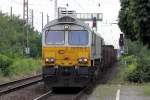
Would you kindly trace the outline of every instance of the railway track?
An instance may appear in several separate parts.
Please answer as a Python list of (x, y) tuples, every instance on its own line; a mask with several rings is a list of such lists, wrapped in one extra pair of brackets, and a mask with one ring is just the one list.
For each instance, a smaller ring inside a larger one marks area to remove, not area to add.
[(7, 94), (11, 92), (13, 92), (19, 89), (30, 86), (31, 85), (33, 85), (37, 83), (42, 81), (42, 79), (41, 75), (42, 74), (38, 75), (26, 78), (19, 80), (14, 81), (2, 84), (0, 84), (0, 96)]
[(66, 95), (60, 94), (56, 94), (51, 91), (49, 91), (46, 93), (34, 99), (35, 100), (81, 100), (82, 96), (87, 95), (87, 92), (91, 91), (93, 87), (94, 86), (90, 85), (88, 86), (79, 92), (80, 93), (70, 95), (68, 94), (69, 95), (64, 94)]
[(49, 97), (53, 95), (53, 92), (52, 91), (48, 91), (48, 92), (34, 99), (35, 100), (45, 100)]

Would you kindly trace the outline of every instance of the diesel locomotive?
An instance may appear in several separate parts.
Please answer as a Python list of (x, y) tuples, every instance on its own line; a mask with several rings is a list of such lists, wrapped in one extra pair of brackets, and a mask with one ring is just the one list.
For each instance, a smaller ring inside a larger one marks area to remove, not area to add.
[(42, 33), (42, 52), (43, 68), (42, 66), (43, 72), (43, 78), (45, 85), (51, 88), (54, 87), (84, 87), (90, 83), (92, 81), (97, 78), (99, 72), (103, 67), (101, 61), (102, 63), (102, 46), (104, 45), (104, 41), (102, 37), (92, 30), (88, 25), (72, 16), (66, 15), (52, 21), (45, 25), (45, 26)]

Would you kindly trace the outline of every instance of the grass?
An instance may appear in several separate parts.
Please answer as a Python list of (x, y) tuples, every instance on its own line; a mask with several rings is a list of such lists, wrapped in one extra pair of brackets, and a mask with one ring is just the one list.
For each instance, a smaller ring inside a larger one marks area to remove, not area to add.
[(143, 95), (150, 96), (150, 83), (148, 83), (142, 86), (144, 93), (145, 94)]
[(134, 70), (136, 65), (138, 64), (134, 63), (134, 66), (131, 62), (128, 66), (125, 61), (121, 61), (119, 62), (117, 68), (118, 66), (118, 72), (111, 82), (109, 83), (112, 84), (122, 84), (124, 86), (132, 87), (141, 89), (142, 91), (143, 89), (143, 94), (146, 96), (150, 96), (150, 83), (142, 83), (144, 84), (136, 83), (132, 83), (126, 80), (127, 75), (130, 71), (131, 73), (133, 69)]
[(109, 83), (112, 84), (123, 84), (128, 83), (125, 79), (125, 70), (127, 66), (125, 63), (126, 62), (119, 62), (117, 66), (117, 70), (118, 70), (116, 75), (115, 76)]
[(31, 74), (36, 73), (40, 71), (42, 65), (41, 64), (41, 60), (37, 59), (27, 58), (29, 59), (24, 58), (26, 59), (15, 59), (13, 64), (10, 66), (12, 76), (13, 75), (20, 75)]
[(30, 75), (35, 75), (39, 73), (40, 73), (42, 64), (42, 61), (40, 59), (24, 58), (15, 58), (17, 59), (13, 59), (13, 63), (9, 66), (9, 75), (7, 76), (3, 76), (3, 73), (2, 75), (0, 71), (0, 80), (1, 84), (3, 82), (7, 82), (13, 80), (19, 79), (25, 77), (32, 76)]
[[(115, 99), (115, 97), (117, 89), (117, 85), (99, 85), (96, 89), (96, 91), (95, 89), (91, 96), (92, 97), (94, 97), (94, 100), (111, 100)], [(93, 98), (90, 99), (92, 100)]]
[(130, 76), (129, 75), (133, 74), (134, 70), (136, 70), (137, 66), (137, 58), (134, 56), (133, 55), (129, 56), (121, 57), (118, 62), (118, 67), (117, 65), (118, 69), (117, 67), (118, 71), (118, 72), (115, 77), (110, 83), (116, 84), (114, 83), (121, 84), (127, 84), (131, 82), (128, 81)]

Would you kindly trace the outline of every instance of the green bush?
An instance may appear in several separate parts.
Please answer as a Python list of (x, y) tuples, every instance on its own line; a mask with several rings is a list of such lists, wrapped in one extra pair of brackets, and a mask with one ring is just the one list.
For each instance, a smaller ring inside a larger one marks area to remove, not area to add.
[(120, 76), (121, 74), (120, 78), (121, 76), (124, 80), (128, 80), (128, 77), (131, 77), (129, 75), (133, 74), (133, 73), (137, 68), (138, 63), (137, 62), (137, 57), (133, 55), (129, 55), (131, 56), (126, 56), (122, 57), (120, 62), (122, 62), (120, 66), (122, 66), (120, 72)]
[[(23, 34), (23, 26), (22, 28), (23, 21), (19, 17), (14, 15), (12, 19), (9, 18), (11, 17), (4, 14), (3, 13), (0, 17), (0, 74), (2, 77), (5, 76), (25, 74), (32, 73), (36, 72), (41, 66), (41, 62), (42, 61), (29, 58), (25, 58), (23, 46), (23, 37), (24, 39), (22, 32)], [(37, 58), (41, 57), (41, 34), (39, 34), (39, 32), (34, 30), (34, 28), (31, 28), (30, 26), (28, 27), (30, 36), (29, 37), (29, 43), (30, 51), (31, 51), (29, 56), (33, 58)]]
[(29, 58), (24, 59), (26, 58), (22, 59), (15, 59), (13, 63), (10, 68), (11, 70), (12, 75), (20, 75), (31, 74), (35, 73), (40, 70), (40, 69), (42, 65), (41, 64), (41, 60), (36, 60)]
[[(9, 57), (16, 58), (16, 56), (23, 57), (21, 56), (25, 56), (23, 54), (24, 50), (23, 47), (23, 43), (24, 35), (22, 34), (23, 32), (23, 26), (22, 28), (23, 21), (16, 16), (13, 16), (13, 18), (11, 21), (9, 16), (1, 15), (0, 18), (0, 53), (8, 56)], [(36, 58), (41, 56), (41, 34), (39, 34), (39, 32), (34, 30), (34, 28), (31, 28), (29, 25), (28, 30), (29, 28), (29, 33), (30, 35), (28, 41), (29, 39), (29, 46), (31, 51), (30, 53), (30, 57)]]
[(128, 80), (134, 82), (140, 82), (141, 83), (146, 82), (150, 82), (150, 59), (139, 59), (138, 65), (136, 70), (133, 71), (131, 75), (130, 73), (128, 76)]
[(146, 82), (150, 82), (150, 50), (145, 46), (144, 46), (139, 42), (138, 41), (134, 42), (128, 41), (129, 53), (128, 55), (123, 57), (122, 60), (126, 61), (127, 65), (127, 68), (125, 68), (124, 73), (125, 73), (124, 76), (126, 80), (133, 82), (137, 82), (141, 83)]
[(4, 55), (1, 55), (0, 53), (0, 70), (2, 73), (2, 75), (6, 76), (10, 75), (10, 66), (12, 63), (12, 59)]

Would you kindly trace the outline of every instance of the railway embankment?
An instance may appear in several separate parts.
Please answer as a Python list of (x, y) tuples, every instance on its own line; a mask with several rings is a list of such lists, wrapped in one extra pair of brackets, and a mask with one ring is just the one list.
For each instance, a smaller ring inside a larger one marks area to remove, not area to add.
[(7, 15), (2, 13), (1, 15), (0, 13), (0, 83), (2, 83), (14, 80), (19, 79), (37, 74), (39, 71), (41, 67), (41, 59), (40, 61), (41, 53), (41, 38), (40, 34), (36, 31), (35, 32), (33, 27), (32, 29), (29, 25), (29, 32), (30, 36), (28, 39), (30, 49), (30, 53), (27, 55), (26, 55), (24, 46), (25, 44), (23, 43), (25, 36), (24, 38), (23, 29), (23, 20), (18, 17), (14, 15), (13, 14), (13, 18)]
[(0, 54), (0, 60), (2, 61), (1, 64), (0, 73), (1, 71), (0, 78), (0, 84), (15, 80), (21, 79), (27, 77), (36, 75), (40, 73), (41, 65), (41, 60), (37, 60), (30, 58), (22, 58), (12, 59), (11, 63), (9, 64), (7, 63), (9, 63), (7, 59), (5, 60)]
[(117, 76), (114, 80), (114, 82), (121, 83), (119, 84), (130, 83), (134, 83), (138, 84), (149, 83), (150, 81), (150, 50), (145, 46), (141, 43), (137, 41), (138, 42), (132, 42), (128, 40), (128, 54), (124, 55), (122, 55), (119, 59), (119, 63)]

